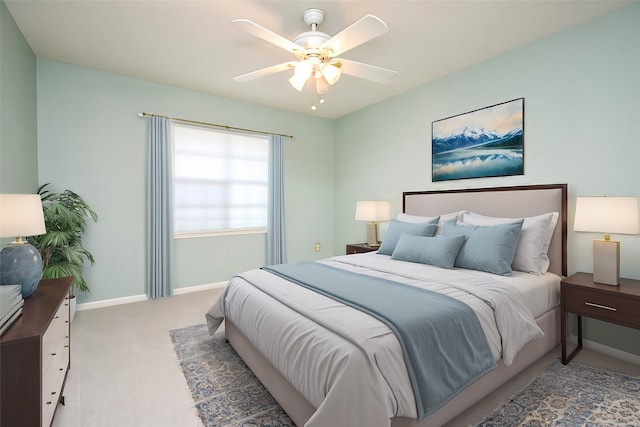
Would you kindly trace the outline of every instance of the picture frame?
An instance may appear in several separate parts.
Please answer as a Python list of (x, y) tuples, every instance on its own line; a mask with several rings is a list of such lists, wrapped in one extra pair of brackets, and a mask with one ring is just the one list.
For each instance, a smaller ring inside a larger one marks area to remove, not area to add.
[(462, 179), (524, 175), (524, 97), (504, 102), (432, 122), (432, 182)]

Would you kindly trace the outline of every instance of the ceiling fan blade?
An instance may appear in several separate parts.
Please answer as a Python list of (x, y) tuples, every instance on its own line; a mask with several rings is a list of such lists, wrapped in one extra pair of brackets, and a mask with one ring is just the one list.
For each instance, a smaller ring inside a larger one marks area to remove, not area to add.
[(300, 46), (285, 38), (247, 19), (236, 19), (231, 22), (237, 25), (245, 31), (253, 35), (273, 44), (291, 52), (298, 50), (300, 50)]
[(367, 15), (332, 37), (321, 45), (321, 50), (328, 47), (333, 51), (331, 56), (336, 56), (377, 37), (387, 32), (389, 27), (378, 17), (371, 15)]
[(252, 80), (272, 74), (284, 71), (293, 69), (295, 65), (295, 62), (286, 62), (254, 71), (246, 74), (234, 77), (233, 80), (237, 82), (244, 82)]
[(349, 60), (340, 58), (335, 58), (332, 63), (341, 63), (340, 69), (342, 73), (345, 74), (369, 80), (383, 84), (391, 84), (398, 73), (399, 72), (372, 65)]

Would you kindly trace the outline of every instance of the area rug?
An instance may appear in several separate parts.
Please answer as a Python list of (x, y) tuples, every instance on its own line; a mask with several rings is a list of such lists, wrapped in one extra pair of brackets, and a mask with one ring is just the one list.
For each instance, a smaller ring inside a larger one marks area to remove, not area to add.
[(574, 362), (564, 366), (560, 361), (556, 361), (553, 365), (534, 378), (526, 387), (493, 411), (477, 424), (478, 427), (499, 426), (586, 426), (598, 427), (603, 426), (640, 426), (640, 377), (631, 376), (594, 368)]
[(219, 330), (212, 336), (208, 334), (205, 324), (169, 331), (179, 362), (186, 379), (200, 417), (205, 427), (231, 427), (242, 426), (281, 427), (294, 427), (295, 425), (269, 393), (262, 385), (225, 339), (223, 330)]
[[(586, 427), (615, 426), (640, 426), (640, 378), (594, 368), (574, 362), (564, 366), (558, 361), (534, 378), (526, 387), (474, 425), (478, 427), (497, 426), (503, 427), (512, 426), (582, 426)], [(222, 330), (210, 337), (204, 324), (169, 331), (175, 350), (200, 416), (205, 427), (259, 426), (266, 427), (293, 427), (294, 424), (226, 341)]]

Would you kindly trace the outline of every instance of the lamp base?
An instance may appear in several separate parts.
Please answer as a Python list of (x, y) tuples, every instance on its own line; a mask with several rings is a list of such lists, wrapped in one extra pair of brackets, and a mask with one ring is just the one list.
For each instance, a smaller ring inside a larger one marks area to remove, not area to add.
[(615, 286), (619, 286), (619, 264), (620, 242), (616, 241), (602, 240), (593, 240), (593, 279), (595, 283), (605, 284)]
[(368, 246), (377, 246), (378, 244), (378, 227), (377, 223), (373, 222), (371, 222), (367, 224), (367, 240), (366, 242)]
[(38, 285), (42, 274), (43, 263), (39, 252), (34, 246), (28, 243), (23, 243), (19, 244), (11, 244), (7, 246), (0, 251), (0, 285), (21, 285), (22, 289), (22, 297), (27, 298), (34, 292)]

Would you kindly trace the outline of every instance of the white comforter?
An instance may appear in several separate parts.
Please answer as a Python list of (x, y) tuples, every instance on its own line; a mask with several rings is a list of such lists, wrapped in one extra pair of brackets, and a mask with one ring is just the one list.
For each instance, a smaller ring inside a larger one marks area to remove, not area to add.
[[(371, 316), (261, 270), (251, 270), (231, 279), (221, 296), (206, 314), (209, 331), (213, 334), (225, 317), (229, 318), (260, 351), (317, 410), (308, 422), (306, 427), (350, 426), (388, 427), (393, 416), (416, 418), (416, 406), (400, 345), (392, 331), (384, 324)], [(492, 275), (478, 274), (465, 270), (447, 270), (424, 265), (392, 260), (387, 255), (363, 254), (336, 257), (321, 261), (331, 266), (409, 284), (449, 295), (468, 304), (477, 314), (496, 360), (501, 359), (508, 366), (523, 345), (542, 334), (529, 310), (522, 302), (522, 295), (512, 287), (492, 279)]]

